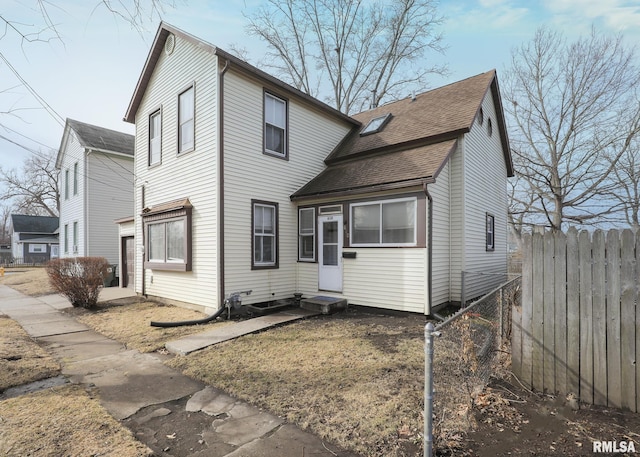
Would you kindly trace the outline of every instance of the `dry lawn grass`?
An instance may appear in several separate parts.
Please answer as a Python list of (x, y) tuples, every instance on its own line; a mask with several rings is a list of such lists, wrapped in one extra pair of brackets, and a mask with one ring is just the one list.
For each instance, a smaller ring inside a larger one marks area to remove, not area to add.
[(123, 457), (149, 456), (153, 453), (143, 444), (135, 440), (130, 431), (124, 428), (101, 407), (97, 399), (92, 398), (84, 389), (76, 385), (68, 385), (10, 399), (0, 402), (0, 456), (11, 456), (55, 457), (62, 456), (106, 456)]
[(0, 316), (0, 393), (10, 387), (16, 386), (55, 376), (60, 372), (60, 366), (47, 352), (34, 342), (19, 324), (5, 316)]
[(205, 318), (207, 316), (200, 312), (183, 308), (150, 302), (143, 302), (120, 306), (107, 307), (94, 312), (82, 310), (75, 310), (77, 320), (87, 325), (106, 336), (122, 343), (128, 348), (133, 348), (143, 352), (152, 352), (163, 348), (166, 342), (184, 336), (208, 330), (216, 326), (227, 325), (227, 322), (213, 322), (199, 325), (168, 328), (150, 327), (150, 321), (170, 322)]
[(8, 286), (24, 294), (31, 296), (35, 296), (48, 295), (57, 293), (50, 284), (48, 276), (44, 267), (26, 268), (13, 269), (9, 268), (5, 270), (5, 275), (0, 278), (0, 284)]
[(168, 364), (195, 378), (220, 388), (242, 399), (267, 409), (343, 447), (364, 455), (387, 456), (416, 455), (418, 435), (422, 430), (424, 367), (423, 331), (424, 319), (419, 316), (396, 317), (390, 316), (368, 317), (362, 313), (347, 312), (340, 315), (316, 318), (233, 340), (187, 356), (172, 359)]

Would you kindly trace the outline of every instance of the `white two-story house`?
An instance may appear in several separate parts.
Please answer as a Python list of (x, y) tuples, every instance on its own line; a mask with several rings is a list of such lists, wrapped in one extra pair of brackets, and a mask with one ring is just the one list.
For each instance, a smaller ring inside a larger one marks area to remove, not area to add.
[[(460, 301), (462, 270), (507, 273), (507, 179), (513, 172), (496, 73), (492, 71), (353, 116), (347, 116), (201, 39), (164, 23), (159, 29), (124, 118), (136, 126), (135, 177), (136, 292), (147, 295), (217, 310), (232, 291), (253, 290), (243, 302), (250, 304), (287, 298), (296, 293), (344, 298), (353, 304), (430, 314), (435, 305)], [(476, 294), (489, 285), (478, 284)]]
[(111, 264), (118, 264), (120, 248), (118, 230), (115, 220), (132, 214), (134, 206), (134, 173), (133, 169), (134, 155), (134, 136), (70, 119), (67, 119), (56, 162), (56, 167), (60, 172), (60, 216), (59, 227), (60, 257), (73, 257), (96, 256), (105, 257)]

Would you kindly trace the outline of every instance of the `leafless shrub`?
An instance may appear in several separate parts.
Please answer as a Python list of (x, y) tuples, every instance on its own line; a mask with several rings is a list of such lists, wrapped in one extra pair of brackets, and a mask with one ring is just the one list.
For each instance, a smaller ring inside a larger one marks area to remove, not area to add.
[(106, 259), (102, 257), (81, 257), (73, 258), (55, 259), (49, 262), (46, 267), (52, 287), (58, 292), (66, 296), (74, 307), (94, 308), (97, 303), (99, 291), (110, 265)]

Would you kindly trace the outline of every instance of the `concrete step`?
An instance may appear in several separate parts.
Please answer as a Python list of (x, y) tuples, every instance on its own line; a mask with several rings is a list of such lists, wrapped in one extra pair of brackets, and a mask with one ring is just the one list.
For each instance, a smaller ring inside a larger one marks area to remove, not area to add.
[(347, 299), (345, 299), (327, 296), (314, 296), (314, 297), (303, 299), (301, 301), (301, 308), (324, 314), (329, 314), (346, 309), (348, 303)]

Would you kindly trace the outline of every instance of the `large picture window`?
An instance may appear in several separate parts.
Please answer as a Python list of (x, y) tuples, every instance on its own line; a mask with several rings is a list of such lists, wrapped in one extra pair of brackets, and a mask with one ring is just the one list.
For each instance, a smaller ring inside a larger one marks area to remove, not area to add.
[(315, 261), (315, 251), (316, 247), (315, 236), (315, 208), (301, 208), (299, 211), (299, 227), (298, 231), (299, 239), (299, 261)]
[(278, 268), (277, 255), (278, 233), (278, 207), (277, 203), (252, 201), (252, 248), (253, 253), (252, 262), (252, 268)]
[(265, 93), (264, 104), (265, 135), (264, 142), (265, 152), (285, 158), (287, 157), (287, 102), (268, 93)]
[(383, 245), (394, 246), (415, 246), (417, 242), (416, 235), (416, 219), (417, 202), (416, 198), (409, 198), (362, 203), (355, 203), (351, 205), (351, 246), (379, 246)]
[(145, 268), (161, 270), (168, 270), (191, 271), (191, 216), (192, 208), (187, 199), (181, 201), (164, 204), (153, 207), (143, 215), (146, 239), (146, 251)]
[(179, 142), (178, 153), (185, 152), (194, 149), (194, 143), (195, 131), (194, 126), (195, 110), (194, 87), (192, 86), (179, 95), (179, 103), (178, 112), (179, 121), (178, 140)]
[(159, 110), (150, 115), (149, 120), (149, 150), (148, 165), (151, 166), (161, 162), (161, 115), (161, 111)]

